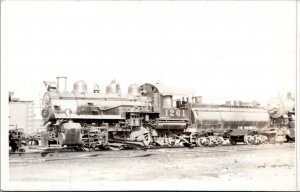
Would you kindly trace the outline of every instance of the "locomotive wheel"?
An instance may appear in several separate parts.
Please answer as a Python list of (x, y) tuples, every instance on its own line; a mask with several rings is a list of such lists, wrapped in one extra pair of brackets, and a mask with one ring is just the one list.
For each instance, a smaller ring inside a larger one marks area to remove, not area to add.
[(145, 146), (149, 146), (151, 142), (151, 137), (149, 133), (145, 133), (147, 134), (144, 134), (144, 139), (141, 141), (143, 142)]
[(217, 138), (212, 136), (207, 138), (209, 142), (208, 145), (209, 147), (213, 147), (217, 145)]
[(181, 142), (182, 143), (180, 139), (175, 139), (174, 147), (175, 146), (180, 146)]
[(145, 146), (149, 146), (152, 141), (151, 136), (149, 130), (144, 127), (140, 127), (140, 129), (135, 131), (131, 132), (130, 136), (131, 140), (135, 141), (139, 141), (143, 143)]

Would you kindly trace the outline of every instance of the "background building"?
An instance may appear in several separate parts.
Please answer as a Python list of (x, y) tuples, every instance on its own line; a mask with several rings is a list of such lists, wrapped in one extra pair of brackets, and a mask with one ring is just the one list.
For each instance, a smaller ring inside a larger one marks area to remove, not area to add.
[(9, 92), (9, 128), (12, 129), (16, 129), (16, 128), (24, 130), (25, 136), (34, 135), (41, 131), (42, 129), (42, 123), (40, 119), (35, 119), (35, 117), (34, 110), (35, 106), (33, 101), (22, 101), (18, 99), (14, 98), (12, 98), (13, 92)]

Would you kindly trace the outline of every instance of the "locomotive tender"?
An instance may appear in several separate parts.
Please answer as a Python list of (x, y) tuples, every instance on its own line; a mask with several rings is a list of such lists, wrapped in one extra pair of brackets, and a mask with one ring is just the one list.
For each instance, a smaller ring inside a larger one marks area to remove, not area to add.
[[(72, 92), (67, 91), (67, 77), (57, 77), (57, 82), (48, 81), (44, 81), (47, 90), (43, 97), (42, 105), (42, 116), (48, 132), (52, 138), (58, 140), (58, 143), (63, 146), (77, 146), (85, 148), (105, 148), (109, 146), (147, 146), (151, 145), (168, 146), (214, 145), (222, 143), (224, 139), (229, 139), (232, 144), (236, 144), (236, 142), (245, 142), (249, 144), (259, 143), (262, 139), (258, 134), (257, 130), (268, 126), (269, 122), (269, 117), (268, 112), (255, 104), (244, 104), (240, 103), (221, 105), (204, 105), (200, 96), (190, 98), (185, 96), (190, 96), (189, 90), (185, 89), (181, 89), (161, 84), (145, 84), (141, 86), (134, 84), (129, 86), (128, 90), (128, 94), (121, 95), (120, 86), (116, 81), (112, 81), (106, 88), (106, 93), (100, 93), (98, 86), (95, 86), (93, 94), (87, 91), (87, 84), (82, 80), (74, 83)], [(175, 99), (176, 96), (184, 96), (182, 99)]]

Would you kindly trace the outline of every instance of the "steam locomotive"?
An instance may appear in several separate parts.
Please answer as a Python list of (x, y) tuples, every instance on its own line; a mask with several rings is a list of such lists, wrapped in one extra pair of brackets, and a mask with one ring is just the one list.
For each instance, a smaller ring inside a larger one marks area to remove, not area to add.
[(48, 134), (49, 140), (57, 140), (60, 145), (77, 147), (85, 149), (101, 149), (111, 147), (154, 146), (211, 146), (223, 144), (224, 140), (229, 140), (232, 145), (238, 142), (244, 142), (248, 144), (258, 144), (266, 140), (266, 136), (261, 135), (259, 131), (265, 129), (270, 123), (269, 113), (260, 107), (258, 103), (249, 103), (235, 102), (234, 104), (228, 103), (221, 105), (208, 105), (202, 104), (202, 96), (188, 97), (190, 91), (160, 84), (146, 84), (139, 86), (135, 84), (129, 86), (127, 94), (121, 96), (120, 85), (116, 81), (112, 81), (106, 88), (106, 93), (100, 93), (98, 85), (95, 86), (92, 94), (87, 91), (87, 84), (82, 80), (74, 83), (72, 92), (67, 91), (67, 77), (57, 77), (57, 82), (48, 81), (44, 81), (47, 90), (42, 99), (42, 115)]
[(43, 95), (42, 108), (42, 116), (48, 130), (52, 139), (56, 138), (61, 145), (74, 146), (81, 146), (89, 148), (102, 148), (108, 145), (108, 142), (113, 143), (125, 143), (135, 145), (148, 145), (151, 141), (150, 130), (146, 124), (156, 118), (160, 115), (152, 111), (152, 107), (148, 97), (142, 96), (139, 91), (139, 86), (135, 84), (129, 86), (128, 94), (124, 96), (121, 95), (119, 85), (116, 81), (112, 81), (106, 88), (106, 94), (100, 93), (97, 87), (92, 94), (87, 92), (87, 84), (82, 80), (74, 83), (72, 93), (66, 90), (66, 77), (58, 77), (56, 86), (54, 82), (44, 82), (48, 91)]
[(270, 125), (268, 126), (268, 130), (264, 132), (268, 137), (269, 140), (273, 142), (291, 141), (295, 141), (295, 100), (290, 92), (289, 94), (288, 92), (287, 96), (280, 96), (271, 98), (268, 103), (267, 110), (269, 114), (270, 118)]
[(11, 128), (13, 129), (9, 129), (9, 151), (12, 152), (25, 152), (25, 150), (26, 149), (22, 148), (22, 144), (26, 143), (25, 138), (24, 130), (19, 128)]

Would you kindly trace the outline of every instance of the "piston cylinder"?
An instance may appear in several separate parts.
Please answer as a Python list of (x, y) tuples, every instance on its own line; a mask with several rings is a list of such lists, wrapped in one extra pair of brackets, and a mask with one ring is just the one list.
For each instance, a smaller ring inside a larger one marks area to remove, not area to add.
[(64, 123), (61, 128), (61, 132), (59, 135), (59, 141), (61, 145), (77, 145), (82, 143), (81, 138), (81, 126), (79, 123), (67, 122), (69, 123)]

